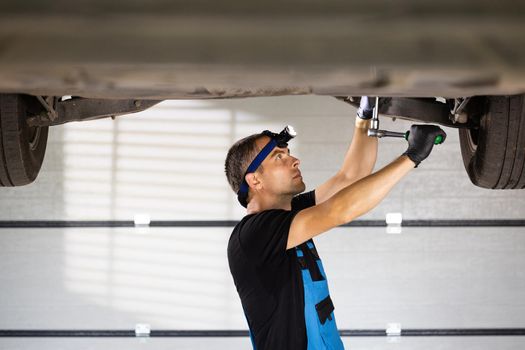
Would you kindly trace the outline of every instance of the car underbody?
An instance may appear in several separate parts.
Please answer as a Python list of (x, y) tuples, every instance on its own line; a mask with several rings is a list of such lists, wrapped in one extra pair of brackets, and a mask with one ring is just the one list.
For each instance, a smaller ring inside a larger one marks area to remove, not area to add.
[(206, 99), (315, 94), (336, 97), (355, 106), (361, 96), (381, 96), (380, 115), (438, 124), (459, 129), (465, 166), (473, 184), (488, 188), (525, 188), (525, 111), (523, 94), (525, 90), (525, 4), (508, 1), (423, 2), (414, 0), (386, 1), (319, 2), (273, 1), (258, 4), (229, 0), (218, 5), (210, 0), (114, 4), (96, 0), (77, 2), (74, 6), (64, 1), (53, 1), (0, 4), (0, 141), (0, 186), (24, 185), (34, 180), (43, 159), (48, 127), (69, 122), (113, 117), (146, 109), (165, 99)]

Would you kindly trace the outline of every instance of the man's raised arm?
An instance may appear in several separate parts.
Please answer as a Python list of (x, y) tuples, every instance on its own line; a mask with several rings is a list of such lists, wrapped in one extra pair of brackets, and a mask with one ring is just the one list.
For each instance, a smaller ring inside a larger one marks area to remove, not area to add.
[(431, 125), (412, 125), (408, 140), (409, 145), (407, 151), (401, 156), (377, 172), (363, 178), (344, 188), (324, 202), (301, 211), (295, 216), (290, 227), (287, 245), (288, 250), (330, 229), (349, 222), (371, 210), (384, 199), (393, 187), (408, 173), (430, 154), (433, 147), (436, 136), (441, 135), (444, 141), (446, 137), (445, 132), (437, 126)]
[(342, 165), (339, 171), (327, 181), (315, 189), (316, 203), (319, 204), (325, 201), (343, 188), (362, 178), (371, 174), (376, 163), (378, 146), (378, 141), (376, 137), (369, 137), (366, 132), (370, 126), (374, 105), (373, 99), (363, 96), (355, 118), (355, 127), (351, 143), (347, 151)]

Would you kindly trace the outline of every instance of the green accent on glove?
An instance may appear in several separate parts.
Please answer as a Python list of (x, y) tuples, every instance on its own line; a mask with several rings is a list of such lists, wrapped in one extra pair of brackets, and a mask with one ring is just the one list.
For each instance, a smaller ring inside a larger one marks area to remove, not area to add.
[[(436, 137), (434, 141), (434, 144), (437, 145), (443, 143), (443, 137), (440, 135), (436, 136)], [(410, 131), (407, 131), (404, 136), (405, 140), (408, 140), (408, 138)]]

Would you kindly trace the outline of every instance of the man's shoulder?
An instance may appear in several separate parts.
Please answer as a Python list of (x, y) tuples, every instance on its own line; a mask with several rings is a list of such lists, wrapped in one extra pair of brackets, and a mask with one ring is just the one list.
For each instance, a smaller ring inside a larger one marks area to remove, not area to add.
[(241, 221), (250, 222), (259, 220), (263, 219), (267, 219), (280, 214), (281, 213), (288, 213), (289, 211), (290, 210), (280, 209), (268, 209), (255, 213), (246, 215)]
[(310, 191), (299, 194), (292, 199), (292, 209), (295, 210), (300, 210), (313, 206), (315, 206), (316, 202), (315, 195), (315, 190)]
[(230, 237), (230, 244), (237, 236), (237, 241), (248, 240), (257, 237), (261, 238), (273, 236), (275, 232), (282, 233), (290, 223), (292, 218), (298, 212), (293, 210), (275, 209), (269, 209), (256, 213), (247, 215), (241, 219), (234, 228)]
[(263, 226), (267, 224), (268, 220), (272, 220), (283, 215), (290, 213), (291, 212), (283, 209), (270, 209), (251, 214), (245, 216), (238, 222), (234, 228), (233, 233), (252, 229), (255, 227)]
[(230, 263), (235, 260), (243, 261), (250, 260), (259, 265), (274, 265), (279, 264), (286, 255), (286, 250), (289, 227), (294, 215), (298, 211), (292, 211), (280, 209), (272, 209), (253, 214), (247, 215), (235, 226), (228, 242), (228, 251)]

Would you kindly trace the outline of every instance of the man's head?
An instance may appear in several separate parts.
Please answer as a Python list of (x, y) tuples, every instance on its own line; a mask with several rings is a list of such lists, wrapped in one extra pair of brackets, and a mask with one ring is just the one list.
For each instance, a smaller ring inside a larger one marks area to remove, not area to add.
[(236, 142), (228, 152), (225, 163), (225, 170), (228, 181), (233, 191), (237, 193), (240, 202), (244, 206), (255, 196), (263, 197), (272, 199), (295, 195), (304, 191), (305, 187), (298, 167), (300, 163), (298, 159), (290, 155), (287, 143), (295, 134), (292, 128), (287, 127), (279, 135), (266, 131), (262, 133), (251, 135)]
[[(239, 192), (242, 183), (244, 179), (244, 175), (249, 165), (260, 151), (256, 142), (258, 138), (262, 138), (263, 134), (253, 134), (238, 141), (229, 148), (225, 162), (225, 173), (230, 186), (235, 193)], [(263, 171), (262, 165), (257, 171)]]

